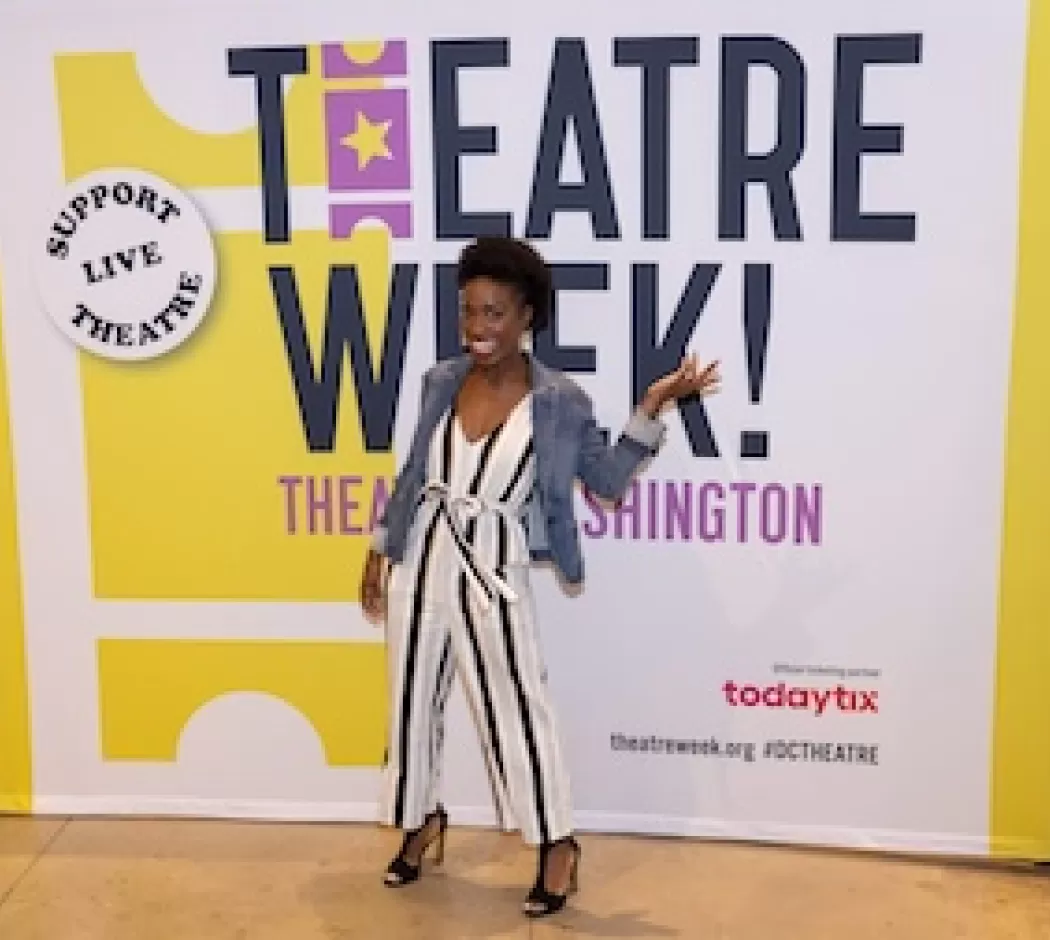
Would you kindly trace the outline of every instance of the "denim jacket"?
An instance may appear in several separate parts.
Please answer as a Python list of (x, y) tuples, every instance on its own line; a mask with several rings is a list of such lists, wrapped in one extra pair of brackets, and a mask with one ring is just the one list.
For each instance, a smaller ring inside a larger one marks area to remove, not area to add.
[[(574, 498), (574, 485), (577, 478), (596, 496), (613, 502), (621, 498), (642, 464), (662, 447), (667, 430), (662, 422), (636, 411), (613, 446), (608, 445), (605, 431), (597, 424), (591, 399), (575, 381), (532, 358), (532, 394), (533, 441), (536, 460), (536, 488), (522, 519), (532, 560), (551, 560), (568, 584), (582, 583), (584, 570)], [(373, 548), (394, 563), (402, 562), (412, 519), (424, 484), (431, 437), (445, 413), (449, 410), (470, 367), (469, 357), (464, 356), (440, 362), (424, 374), (419, 416), (410, 449), (373, 538)]]

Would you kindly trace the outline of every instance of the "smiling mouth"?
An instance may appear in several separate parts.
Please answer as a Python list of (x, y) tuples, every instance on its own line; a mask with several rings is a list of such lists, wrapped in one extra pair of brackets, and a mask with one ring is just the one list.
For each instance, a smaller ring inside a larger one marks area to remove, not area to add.
[(473, 341), (469, 343), (469, 349), (473, 354), (484, 356), (490, 355), (495, 351), (496, 343), (490, 340), (488, 341)]

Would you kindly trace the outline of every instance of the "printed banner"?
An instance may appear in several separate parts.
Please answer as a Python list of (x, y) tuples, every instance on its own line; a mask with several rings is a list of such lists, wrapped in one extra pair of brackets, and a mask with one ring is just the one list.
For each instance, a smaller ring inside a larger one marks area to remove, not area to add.
[[(580, 490), (577, 507), (588, 580), (578, 592), (537, 571), (544, 649), (569, 759), (579, 828), (1032, 857), (1050, 855), (1048, 713), (1026, 692), (1050, 659), (1038, 622), (1050, 608), (1037, 567), (1050, 507), (1042, 493), (1044, 381), (1037, 366), (1043, 146), (1050, 90), (1036, 63), (1049, 29), (1024, 0), (956, 6), (895, 0), (871, 12), (821, 0), (794, 5), (658, 2), (642, 11), (589, 2), (491, 14), (459, 1), (430, 9), (402, 2), (348, 16), (335, 1), (291, 9), (224, 0), (188, 16), (175, 4), (102, 3), (108, 15), (62, 1), (14, 6), (0, 40), (0, 117), (19, 143), (0, 152), (3, 364), (0, 374), (0, 558), (1, 744), (0, 807), (51, 813), (183, 813), (271, 818), (373, 819), (388, 721), (384, 637), (359, 610), (360, 568), (414, 428), (423, 371), (460, 350), (455, 260), (474, 236), (509, 233), (536, 245), (552, 267), (556, 309), (534, 352), (583, 386), (613, 435), (651, 382), (689, 353), (721, 361), (722, 394), (668, 412), (668, 444), (615, 506)], [(459, 823), (495, 821), (470, 716), (457, 692), (448, 733), (445, 800)]]

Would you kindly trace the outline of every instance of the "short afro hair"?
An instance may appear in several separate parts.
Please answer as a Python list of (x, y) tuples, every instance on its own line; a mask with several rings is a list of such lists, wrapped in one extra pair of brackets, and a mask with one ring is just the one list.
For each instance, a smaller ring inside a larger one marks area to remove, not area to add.
[(541, 331), (549, 324), (553, 292), (551, 275), (548, 266), (540, 254), (525, 242), (508, 237), (486, 236), (478, 239), (463, 249), (458, 260), (457, 283), (460, 290), (471, 280), (485, 278), (517, 289), (526, 305), (531, 307), (533, 314), (531, 328), (533, 333)]

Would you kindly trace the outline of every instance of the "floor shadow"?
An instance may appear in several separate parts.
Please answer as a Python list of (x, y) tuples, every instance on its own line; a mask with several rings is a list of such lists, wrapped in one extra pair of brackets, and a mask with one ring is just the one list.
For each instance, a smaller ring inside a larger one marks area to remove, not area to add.
[(654, 938), (683, 936), (680, 931), (653, 922), (637, 909), (599, 915), (571, 905), (554, 917), (533, 922), (520, 913), (524, 890), (520, 883), (504, 884), (485, 881), (470, 873), (445, 873), (429, 871), (414, 885), (392, 890), (382, 885), (377, 874), (321, 872), (303, 890), (304, 900), (312, 905), (321, 921), (326, 935), (333, 940), (357, 940), (383, 937), (470, 940), (490, 938), (530, 936), (533, 929), (563, 931), (570, 934), (609, 938)]
[(647, 918), (643, 911), (622, 911), (605, 915), (598, 915), (584, 910), (568, 907), (553, 918), (542, 920), (538, 924), (562, 930), (571, 935), (584, 935), (605, 938), (650, 938), (679, 937), (684, 936), (680, 930), (655, 923)]
[(523, 893), (521, 886), (486, 883), (465, 876), (428, 871), (418, 883), (398, 889), (384, 887), (379, 875), (330, 871), (319, 874), (304, 890), (304, 900), (312, 904), (330, 940), (362, 940), (366, 938), (425, 938), (429, 940), (480, 940), (490, 938), (528, 936), (527, 923), (519, 911)]

